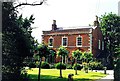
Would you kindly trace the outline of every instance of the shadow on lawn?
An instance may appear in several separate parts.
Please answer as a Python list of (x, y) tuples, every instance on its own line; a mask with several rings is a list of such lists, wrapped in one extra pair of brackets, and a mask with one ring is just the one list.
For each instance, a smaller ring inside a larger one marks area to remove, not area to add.
[[(41, 75), (40, 77), (40, 81), (68, 81), (68, 78), (63, 78), (65, 77), (61, 78), (60, 78), (56, 76), (45, 75)], [(30, 81), (37, 81), (38, 79), (37, 80), (38, 76), (39, 75), (34, 74), (30, 74)], [(86, 79), (84, 78), (76, 79), (73, 78), (73, 81), (94, 81), (96, 80)]]

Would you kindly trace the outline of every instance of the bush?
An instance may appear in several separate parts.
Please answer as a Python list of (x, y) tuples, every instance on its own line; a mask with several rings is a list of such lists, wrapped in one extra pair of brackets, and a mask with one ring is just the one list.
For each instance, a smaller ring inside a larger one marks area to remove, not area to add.
[(103, 70), (103, 64), (102, 66), (101, 62), (100, 62), (94, 61), (96, 62), (90, 62), (89, 64), (89, 68), (93, 70)]
[(73, 69), (72, 65), (68, 64), (67, 67), (67, 69)]
[(120, 81), (120, 59), (118, 59), (116, 64), (114, 68), (114, 81)]
[(55, 64), (51, 65), (50, 66), (51, 69), (55, 68)]
[(84, 67), (80, 64), (75, 64), (73, 65), (74, 71), (77, 66), (77, 70), (80, 70)]
[(30, 62), (28, 65), (28, 67), (32, 68), (36, 68), (36, 66), (34, 62)]
[(66, 65), (62, 63), (58, 63), (54, 66), (58, 69), (66, 69)]
[(49, 63), (45, 62), (42, 62), (41, 67), (41, 68), (46, 69), (50, 69), (50, 67)]

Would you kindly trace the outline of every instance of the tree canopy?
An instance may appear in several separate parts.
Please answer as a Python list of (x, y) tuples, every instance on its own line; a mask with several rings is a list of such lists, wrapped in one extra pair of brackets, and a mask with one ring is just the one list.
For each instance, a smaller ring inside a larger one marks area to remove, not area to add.
[(115, 53), (116, 50), (117, 52), (116, 48), (120, 48), (120, 37), (119, 39), (120, 35), (120, 16), (116, 16), (118, 15), (111, 13), (107, 13), (109, 14), (105, 14), (101, 16), (100, 21), (101, 21), (100, 24), (102, 26), (100, 26), (104, 37), (105, 45), (107, 49), (108, 52), (113, 56), (115, 56), (116, 51)]
[(76, 50), (72, 52), (72, 56), (78, 59), (79, 57), (81, 60), (82, 52), (78, 50), (77, 50)]
[(67, 56), (68, 54), (68, 50), (64, 47), (60, 46), (58, 49), (57, 53), (59, 57), (60, 55), (63, 56)]
[(12, 80), (17, 80), (22, 78), (21, 75), (21, 69), (22, 69), (24, 65), (23, 63), (23, 59), (28, 56), (32, 56), (34, 51), (33, 52), (34, 44), (34, 39), (31, 35), (32, 31), (31, 24), (35, 23), (33, 21), (35, 18), (34, 19), (32, 14), (30, 18), (22, 18), (22, 15), (18, 17), (17, 15), (18, 11), (15, 9), (13, 9), (13, 3), (11, 2), (3, 2), (2, 5), (2, 76), (3, 74), (2, 79), (5, 80), (3, 79)]

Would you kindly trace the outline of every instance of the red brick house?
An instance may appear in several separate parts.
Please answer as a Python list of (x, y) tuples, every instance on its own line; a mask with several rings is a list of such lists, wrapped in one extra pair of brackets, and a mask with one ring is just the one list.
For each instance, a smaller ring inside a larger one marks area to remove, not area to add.
[[(79, 49), (80, 50), (83, 52), (92, 52), (93, 56), (96, 57), (100, 55), (98, 54), (100, 54), (103, 49), (104, 51), (104, 44), (103, 40), (102, 33), (99, 27), (98, 17), (97, 16), (95, 22), (94, 20), (94, 25), (92, 26), (77, 27), (75, 28), (67, 28), (65, 29), (57, 27), (55, 19), (54, 21), (53, 19), (52, 30), (48, 31), (43, 31), (42, 40), (43, 42), (56, 51), (57, 51), (57, 49), (61, 46), (62, 46), (66, 47), (69, 52), (69, 54), (68, 58), (70, 59), (72, 56), (72, 51)], [(58, 57), (56, 60), (57, 63), (58, 59)]]

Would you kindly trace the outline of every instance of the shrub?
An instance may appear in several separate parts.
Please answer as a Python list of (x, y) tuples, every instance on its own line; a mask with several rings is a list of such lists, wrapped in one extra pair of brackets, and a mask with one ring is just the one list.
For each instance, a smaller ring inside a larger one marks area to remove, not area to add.
[(36, 66), (34, 62), (30, 62), (28, 65), (28, 67), (32, 68), (36, 68)]
[(50, 69), (50, 67), (49, 63), (45, 62), (42, 62), (41, 67), (41, 68), (46, 69)]
[(103, 64), (102, 66), (101, 62), (93, 61), (95, 62), (90, 62), (89, 64), (89, 68), (93, 70), (103, 70)]
[(67, 69), (73, 69), (72, 65), (69, 64), (65, 67), (67, 67)]
[(51, 65), (50, 66), (51, 69), (55, 68), (55, 64)]
[(120, 59), (118, 59), (114, 69), (114, 81), (120, 81)]
[(35, 63), (36, 67), (39, 67), (39, 61), (36, 61)]
[(77, 70), (80, 70), (84, 67), (80, 64), (75, 64), (73, 65), (74, 71), (77, 66)]
[(54, 66), (58, 69), (66, 69), (66, 65), (62, 63), (58, 63)]

